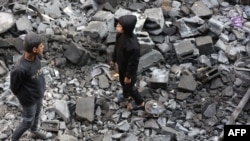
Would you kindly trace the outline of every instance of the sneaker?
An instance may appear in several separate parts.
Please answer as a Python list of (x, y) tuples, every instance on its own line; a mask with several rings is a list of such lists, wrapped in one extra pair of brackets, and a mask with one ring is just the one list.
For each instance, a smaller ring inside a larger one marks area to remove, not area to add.
[(31, 132), (31, 137), (33, 138), (40, 139), (44, 140), (53, 138), (54, 136), (52, 133), (44, 131), (45, 130), (39, 130)]
[(123, 94), (119, 94), (117, 95), (118, 101), (118, 103), (122, 102), (126, 102), (131, 100), (131, 97), (125, 98), (124, 98)]
[(131, 98), (130, 97), (126, 98), (124, 98), (122, 94), (118, 94), (118, 102), (119, 106), (123, 108), (126, 107), (129, 102), (130, 102)]

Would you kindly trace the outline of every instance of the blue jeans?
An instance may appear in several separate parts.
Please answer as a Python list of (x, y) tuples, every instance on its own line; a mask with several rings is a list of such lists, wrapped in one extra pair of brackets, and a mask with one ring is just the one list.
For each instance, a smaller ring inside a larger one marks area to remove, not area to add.
[(23, 109), (23, 115), (22, 117), (23, 119), (19, 126), (16, 128), (11, 138), (14, 141), (18, 141), (23, 134), (23, 133), (29, 129), (32, 131), (36, 131), (38, 129), (38, 125), (40, 117), (40, 113), (42, 108), (42, 99), (35, 103), (35, 104), (30, 106), (26, 106), (22, 105)]

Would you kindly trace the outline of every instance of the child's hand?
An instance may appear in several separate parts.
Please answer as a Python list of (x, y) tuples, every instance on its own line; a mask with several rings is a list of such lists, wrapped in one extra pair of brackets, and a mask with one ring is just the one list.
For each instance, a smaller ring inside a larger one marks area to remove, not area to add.
[(131, 82), (131, 78), (129, 78), (125, 77), (124, 82), (126, 84), (130, 84)]
[(110, 61), (110, 67), (113, 68), (115, 67), (115, 63), (112, 61)]

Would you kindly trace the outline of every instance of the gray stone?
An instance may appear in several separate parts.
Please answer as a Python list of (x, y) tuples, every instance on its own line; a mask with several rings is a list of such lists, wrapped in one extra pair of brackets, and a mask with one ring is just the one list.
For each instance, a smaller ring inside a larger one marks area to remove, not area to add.
[(241, 32), (237, 30), (232, 30), (233, 33), (239, 41), (241, 41), (245, 39), (244, 33)]
[(216, 114), (216, 104), (214, 103), (210, 104), (209, 104), (205, 110), (204, 109), (203, 115), (206, 117), (210, 118), (215, 116)]
[(75, 137), (71, 135), (64, 134), (62, 135), (58, 135), (58, 140), (63, 141), (78, 141), (77, 137)]
[(138, 137), (135, 135), (130, 133), (128, 134), (124, 137), (121, 138), (120, 141), (138, 141)]
[(178, 88), (185, 91), (189, 91), (192, 92), (196, 89), (197, 83), (194, 79), (195, 78), (191, 75), (182, 75), (180, 79), (180, 81), (178, 85)]
[(225, 53), (228, 58), (228, 59), (232, 60), (236, 60), (239, 54), (239, 50), (235, 47), (233, 47), (229, 46), (226, 50), (226, 52)]
[(160, 34), (163, 30), (164, 24), (164, 20), (163, 13), (161, 8), (153, 8), (149, 9), (146, 9), (144, 13), (147, 17), (147, 19), (145, 23), (145, 27), (147, 25), (147, 21), (151, 21), (149, 22), (155, 24), (155, 26), (158, 28), (154, 29), (149, 29), (148, 32), (154, 35), (156, 35)]
[(142, 56), (147, 53), (151, 51), (152, 51), (153, 47), (154, 49), (155, 44), (150, 37), (148, 33), (149, 32), (136, 32), (137, 38), (140, 45), (140, 56)]
[(207, 55), (213, 53), (214, 51), (212, 38), (209, 36), (199, 36), (201, 37), (197, 37), (195, 40), (196, 46), (199, 51), (200, 54), (204, 54)]
[(46, 6), (44, 8), (46, 15), (47, 15), (53, 18), (58, 18), (62, 16), (60, 8), (59, 1), (58, 0), (54, 0), (56, 1), (51, 3), (50, 2), (46, 4)]
[(122, 120), (124, 121), (119, 122), (116, 126), (117, 129), (121, 131), (125, 131), (125, 132), (129, 130), (130, 129), (130, 125), (127, 120)]
[(152, 72), (152, 73), (150, 81), (150, 87), (153, 88), (159, 88), (166, 89), (167, 87), (168, 82), (169, 78), (169, 70), (163, 69), (154, 69)]
[(205, 65), (206, 66), (211, 67), (212, 65), (210, 60), (207, 56), (203, 55), (202, 55), (199, 57), (199, 61), (200, 63)]
[(60, 116), (63, 118), (66, 123), (70, 121), (70, 114), (68, 106), (66, 101), (64, 100), (56, 100), (53, 106), (53, 110)]
[(191, 95), (193, 94), (191, 93), (189, 93), (177, 92), (176, 97), (176, 99), (181, 100), (185, 100)]
[(215, 78), (217, 79), (212, 80), (211, 84), (210, 89), (216, 89), (221, 87), (224, 86), (224, 85), (221, 80), (220, 78)]
[(17, 29), (20, 31), (24, 31), (28, 32), (32, 31), (33, 28), (31, 23), (29, 19), (27, 19), (29, 18), (25, 16), (21, 16), (18, 20), (17, 18), (16, 25)]
[(49, 28), (49, 24), (47, 23), (40, 23), (37, 29), (37, 31), (39, 34), (46, 33), (46, 29)]
[(109, 32), (115, 31), (115, 25), (114, 18), (114, 14), (113, 14), (110, 12), (105, 11), (101, 10), (99, 11), (94, 15), (93, 16), (91, 20), (94, 21), (101, 21), (106, 22), (108, 29)]
[(1, 24), (0, 29), (0, 34), (5, 32), (6, 31), (14, 25), (16, 21), (13, 14), (5, 12), (0, 12), (0, 26)]
[(45, 130), (46, 131), (58, 132), (59, 130), (59, 120), (45, 120), (47, 121), (42, 121), (41, 125), (41, 129)]
[(215, 47), (215, 48), (221, 50), (226, 51), (227, 47), (227, 45), (220, 39), (216, 42)]
[(102, 141), (112, 141), (112, 135), (108, 133), (107, 133), (103, 135), (103, 137)]
[(171, 45), (167, 43), (163, 43), (161, 44), (156, 44), (157, 47), (163, 54), (171, 50)]
[(211, 16), (212, 15), (212, 11), (201, 1), (197, 1), (192, 5), (191, 9), (195, 15), (199, 16), (200, 17), (204, 17)]
[(178, 132), (174, 129), (170, 127), (165, 126), (167, 127), (162, 127), (162, 132), (166, 132), (164, 133), (169, 134), (175, 136)]
[(194, 50), (194, 46), (191, 42), (190, 40), (186, 40), (182, 41), (180, 43), (174, 44), (174, 48), (177, 55), (177, 57), (179, 61), (183, 61), (183, 59), (189, 58), (193, 56)]
[(0, 77), (1, 77), (8, 73), (8, 69), (5, 63), (3, 62), (5, 61), (0, 60)]
[(162, 55), (159, 51), (153, 49), (151, 52), (147, 53), (144, 55), (140, 57), (140, 59), (138, 69), (138, 73), (139, 73), (145, 70), (150, 67), (150, 66), (159, 62), (163, 60), (164, 59)]
[(225, 64), (229, 64), (229, 61), (224, 51), (219, 51), (218, 56), (218, 62)]
[(173, 138), (169, 135), (152, 135), (154, 136), (146, 137), (145, 137), (144, 141), (171, 141), (172, 139)]
[(84, 32), (84, 35), (88, 36), (99, 41), (99, 40), (103, 40), (108, 34), (108, 24), (107, 26), (106, 22), (98, 21), (93, 21), (89, 22), (88, 26), (85, 28), (83, 32)]
[(223, 22), (220, 21), (213, 17), (209, 19), (208, 22), (209, 29), (214, 33), (218, 35), (220, 35), (224, 28), (224, 26)]
[(128, 10), (121, 7), (118, 8), (120, 9), (117, 9), (114, 15), (116, 20), (120, 19), (118, 18), (125, 15), (131, 15), (132, 13), (132, 12)]
[(5, 113), (6, 115), (7, 110), (7, 106), (5, 105), (0, 105), (0, 116), (1, 118), (4, 117)]
[(198, 35), (200, 34), (198, 30), (198, 28), (194, 28), (190, 26), (189, 26), (185, 23), (183, 19), (179, 19), (181, 20), (177, 20), (176, 24), (177, 28), (178, 26), (179, 32), (182, 38), (190, 37), (193, 36)]
[(99, 86), (102, 90), (103, 89), (109, 88), (109, 81), (105, 75), (100, 75), (98, 78), (99, 82)]
[(159, 125), (157, 124), (156, 120), (152, 119), (148, 119), (150, 120), (145, 121), (145, 123), (144, 127), (146, 128), (155, 129), (159, 129)]
[(88, 59), (88, 55), (86, 51), (83, 47), (80, 46), (75, 43), (70, 43), (67, 47), (66, 45), (66, 49), (64, 53), (64, 56), (70, 61), (74, 64), (80, 65), (84, 65), (86, 64)]
[(91, 122), (94, 120), (94, 114), (95, 106), (95, 102), (94, 104), (95, 99), (94, 97), (90, 97), (82, 98), (81, 97), (77, 99), (76, 104), (76, 112), (75, 110), (77, 118), (80, 120), (86, 119)]

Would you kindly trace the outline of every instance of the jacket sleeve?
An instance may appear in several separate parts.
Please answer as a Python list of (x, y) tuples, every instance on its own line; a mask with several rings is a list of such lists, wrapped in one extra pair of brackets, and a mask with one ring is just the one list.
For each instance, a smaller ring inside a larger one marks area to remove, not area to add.
[(128, 64), (126, 70), (126, 77), (129, 78), (134, 77), (132, 76), (136, 75), (139, 62), (140, 54), (140, 50), (135, 48), (133, 49), (128, 50), (127, 54), (128, 58)]
[(11, 71), (10, 76), (10, 88), (14, 95), (17, 95), (22, 85), (24, 78), (25, 75), (23, 71), (19, 68), (15, 68)]

